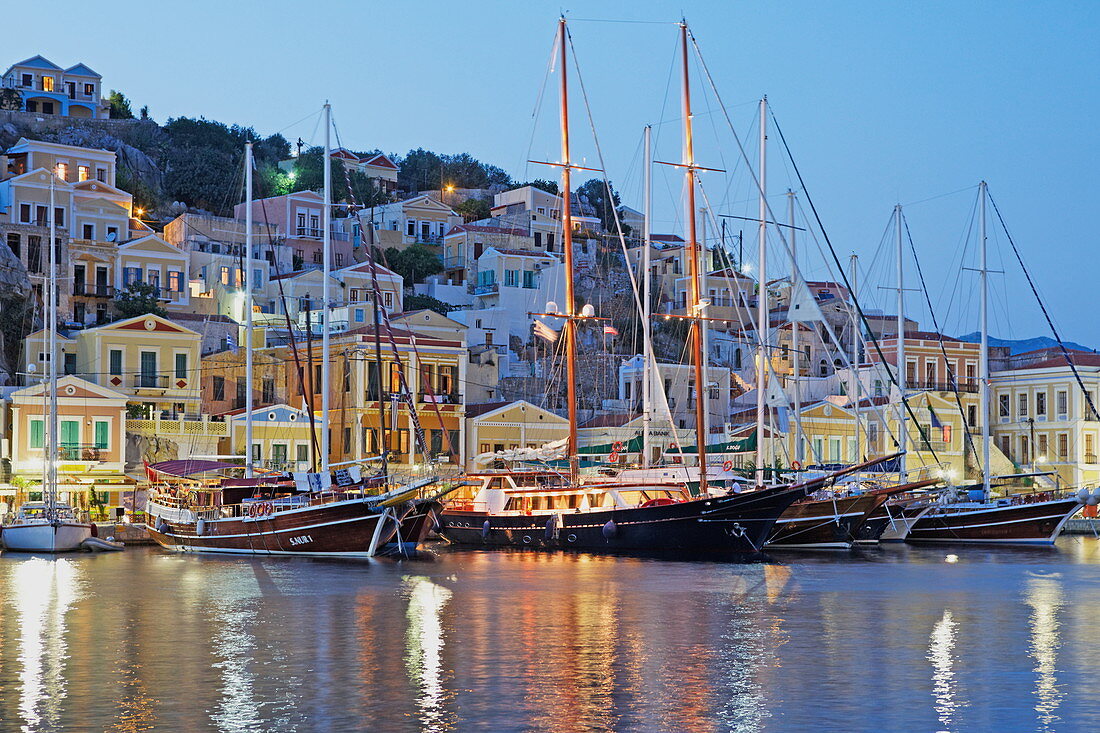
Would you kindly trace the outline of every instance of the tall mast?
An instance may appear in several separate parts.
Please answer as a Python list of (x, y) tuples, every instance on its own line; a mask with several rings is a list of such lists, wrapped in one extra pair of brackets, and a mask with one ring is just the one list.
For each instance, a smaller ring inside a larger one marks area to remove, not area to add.
[(897, 381), (899, 390), (898, 421), (899, 480), (904, 483), (906, 474), (906, 457), (907, 435), (905, 401), (907, 370), (905, 351), (904, 265), (902, 239), (902, 208), (899, 203), (895, 208), (896, 240), (897, 296), (897, 334), (896, 359)]
[(652, 424), (652, 382), (653, 354), (651, 332), (651, 228), (652, 180), (652, 165), (651, 126), (647, 125), (644, 130), (643, 256), (642, 261), (643, 285), (643, 347), (644, 355), (643, 378), (643, 422), (642, 463), (643, 467), (650, 467), (650, 444)]
[(756, 368), (757, 418), (756, 476), (758, 486), (763, 485), (766, 477), (765, 466), (765, 399), (767, 362), (768, 356), (767, 350), (768, 302), (766, 280), (766, 245), (767, 223), (766, 178), (766, 115), (767, 101), (765, 96), (759, 103), (759, 236), (758, 306), (757, 313), (758, 352)]
[(575, 482), (579, 471), (578, 456), (576, 381), (576, 335), (571, 200), (571, 167), (569, 143), (569, 119), (568, 106), (566, 21), (564, 16), (559, 19), (560, 109), (561, 142), (562, 158), (562, 218), (565, 276), (565, 311), (566, 319), (564, 327), (567, 373), (566, 378), (569, 431), (567, 451), (569, 456), (570, 478)]
[(325, 127), (323, 173), (324, 188), (323, 237), (322, 338), (322, 406), (321, 473), (328, 473), (330, 458), (330, 319), (331, 231), (331, 209), (332, 205), (331, 186), (331, 150), (330, 145), (331, 121), (331, 105), (326, 101), (324, 108), (324, 123)]
[[(852, 377), (852, 392), (854, 420), (855, 452), (853, 462), (857, 463), (861, 461), (860, 440), (861, 436), (860, 413), (860, 395), (861, 389), (859, 369), (860, 355), (859, 332), (859, 322), (855, 307), (857, 293), (858, 255), (852, 254), (850, 258), (850, 275), (852, 310), (850, 357), (850, 365)], [(856, 475), (858, 481), (858, 471)]]
[(50, 190), (49, 233), (49, 262), (50, 274), (48, 284), (48, 307), (47, 326), (49, 330), (48, 362), (49, 388), (49, 407), (47, 439), (45, 443), (47, 460), (47, 483), (46, 492), (47, 512), (53, 514), (57, 501), (57, 469), (60, 458), (57, 383), (57, 314), (58, 304), (55, 183), (56, 169), (51, 172)]
[(245, 422), (245, 464), (247, 477), (252, 477), (254, 469), (253, 462), (253, 338), (253, 297), (251, 277), (251, 264), (253, 240), (253, 211), (252, 207), (253, 185), (253, 145), (250, 140), (246, 145), (244, 165), (245, 169), (246, 206), (245, 211), (245, 223), (244, 284), (246, 379)]
[(988, 282), (986, 216), (986, 181), (981, 181), (979, 185), (979, 226), (980, 248), (980, 315), (981, 349), (979, 363), (979, 393), (982, 436), (983, 464), (982, 476), (984, 498), (989, 499), (991, 488), (989, 405), (988, 317)]
[(686, 203), (686, 222), (688, 226), (688, 247), (690, 270), (690, 299), (688, 311), (692, 317), (690, 323), (696, 392), (695, 409), (696, 435), (699, 475), (699, 493), (707, 494), (707, 467), (706, 444), (708, 436), (706, 430), (706, 397), (708, 393), (702, 346), (702, 319), (706, 315), (700, 311), (700, 260), (696, 226), (695, 176), (687, 35), (686, 21), (680, 22), (680, 34), (682, 57), (682, 93), (684, 128), (683, 163), (685, 167)]
[[(795, 459), (800, 465), (805, 463), (801, 414), (801, 399), (799, 383), (800, 375), (800, 347), (799, 342), (801, 322), (791, 321), (792, 331), (792, 366), (794, 386), (793, 392), (795, 423), (795, 447), (794, 451)], [(798, 278), (795, 219), (795, 193), (788, 189), (788, 215), (790, 227), (789, 237), (791, 258), (791, 284), (792, 292)]]

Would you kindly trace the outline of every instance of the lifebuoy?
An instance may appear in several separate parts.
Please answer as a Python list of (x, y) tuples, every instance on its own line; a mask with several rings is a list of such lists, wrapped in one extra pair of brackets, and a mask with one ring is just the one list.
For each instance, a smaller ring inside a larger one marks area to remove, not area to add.
[(613, 445), (613, 452), (616, 453), (622, 452), (624, 449), (624, 444), (620, 441), (616, 441)]
[(726, 460), (723, 464), (723, 471), (730, 472), (733, 468), (733, 464), (731, 460)]
[(798, 461), (797, 460), (792, 462), (791, 466), (793, 470), (798, 471), (802, 469), (802, 464)]
[(619, 457), (618, 453), (613, 451), (613, 452), (609, 454), (608, 462), (612, 463), (616, 463)]

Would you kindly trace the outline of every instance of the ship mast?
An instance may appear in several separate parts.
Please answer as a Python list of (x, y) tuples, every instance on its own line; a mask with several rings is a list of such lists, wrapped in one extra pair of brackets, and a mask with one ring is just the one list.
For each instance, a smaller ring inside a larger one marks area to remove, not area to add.
[[(795, 459), (801, 467), (805, 462), (803, 441), (804, 442), (801, 414), (801, 398), (799, 382), (800, 376), (800, 364), (799, 341), (801, 322), (792, 321), (791, 350), (792, 360), (794, 413), (795, 421), (795, 440), (794, 453)], [(791, 286), (792, 294), (798, 278), (795, 218), (795, 193), (788, 189), (788, 212), (790, 231), (789, 237), (791, 260)]]
[(979, 185), (980, 290), (981, 303), (980, 312), (981, 351), (979, 357), (979, 396), (982, 433), (983, 467), (982, 473), (983, 497), (988, 500), (991, 492), (991, 486), (989, 406), (988, 315), (988, 279), (987, 256), (986, 211), (986, 183), (983, 179)]
[(253, 212), (252, 207), (253, 185), (253, 144), (250, 140), (246, 145), (244, 165), (245, 171), (246, 204), (245, 211), (246, 222), (243, 282), (244, 288), (243, 304), (245, 312), (245, 348), (246, 362), (245, 366), (246, 384), (245, 407), (245, 475), (250, 478), (254, 475), (253, 456), (253, 366), (253, 301), (252, 284), (250, 276), (253, 240)]
[(646, 468), (650, 467), (650, 443), (652, 427), (652, 383), (653, 353), (651, 331), (651, 216), (652, 194), (652, 156), (651, 125), (644, 127), (644, 148), (643, 243), (642, 273), (643, 277), (643, 346), (644, 354), (643, 377), (643, 417), (642, 466)]
[(757, 329), (758, 341), (758, 352), (756, 368), (756, 388), (757, 392), (756, 409), (757, 428), (756, 469), (757, 486), (763, 486), (766, 478), (765, 459), (766, 372), (768, 363), (767, 340), (768, 316), (768, 300), (766, 280), (766, 247), (767, 225), (766, 176), (766, 116), (767, 102), (766, 97), (759, 102), (759, 240)]
[(565, 321), (564, 328), (566, 359), (566, 377), (569, 432), (567, 449), (571, 482), (576, 482), (579, 470), (578, 455), (576, 383), (576, 339), (574, 277), (571, 200), (571, 174), (568, 101), (566, 20), (563, 15), (559, 20), (560, 108), (562, 187), (562, 233), (564, 253), (565, 281)]
[(906, 474), (906, 458), (907, 434), (905, 400), (907, 373), (905, 350), (904, 283), (904, 264), (902, 242), (902, 208), (900, 204), (895, 207), (896, 240), (897, 296), (897, 340), (896, 344), (897, 380), (899, 392), (898, 419), (899, 482), (905, 483)]
[(324, 122), (325, 128), (324, 141), (323, 181), (324, 187), (323, 238), (322, 333), (322, 423), (320, 471), (325, 474), (329, 471), (330, 456), (330, 311), (331, 307), (330, 294), (331, 264), (331, 215), (332, 211), (331, 184), (331, 145), (330, 141), (331, 127), (331, 105), (326, 101), (324, 108)]
[(703, 495), (707, 493), (706, 419), (706, 397), (708, 393), (702, 348), (702, 314), (700, 310), (700, 262), (696, 228), (695, 176), (687, 33), (687, 21), (680, 21), (680, 36), (683, 66), (682, 71), (683, 137), (683, 164), (685, 168), (687, 241), (690, 270), (690, 298), (688, 307), (693, 360), (694, 364), (696, 441), (698, 454), (699, 491)]
[(47, 516), (53, 519), (57, 501), (58, 463), (60, 459), (58, 399), (57, 390), (57, 320), (58, 298), (57, 269), (56, 206), (55, 185), (57, 172), (56, 168), (51, 173), (50, 189), (49, 234), (49, 261), (50, 275), (47, 288), (49, 304), (46, 322), (49, 330), (48, 365), (49, 390), (48, 399), (49, 409), (46, 448), (47, 473), (46, 478), (47, 484), (45, 493)]

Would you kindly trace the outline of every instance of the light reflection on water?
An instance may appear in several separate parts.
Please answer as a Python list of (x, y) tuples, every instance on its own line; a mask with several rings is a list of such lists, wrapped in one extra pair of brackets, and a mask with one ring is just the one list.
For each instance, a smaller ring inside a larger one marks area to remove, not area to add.
[(174, 556), (136, 547), (116, 555), (46, 558), (0, 555), (0, 730), (426, 731), (699, 731), (1086, 729), (1100, 716), (1100, 690), (1093, 685), (1095, 618), (1100, 597), (1100, 552), (1074, 539), (1059, 553), (952, 549), (958, 562), (945, 563), (945, 551), (902, 548), (841, 556), (791, 555), (781, 564), (744, 565), (529, 553), (443, 552), (435, 561), (366, 563)]

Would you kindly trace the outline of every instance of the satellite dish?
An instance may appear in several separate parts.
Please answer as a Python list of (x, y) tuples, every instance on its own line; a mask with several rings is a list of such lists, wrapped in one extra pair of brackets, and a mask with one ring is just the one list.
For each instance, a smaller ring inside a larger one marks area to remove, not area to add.
[(118, 237), (117, 232), (109, 232), (106, 236), (106, 241), (111, 242), (116, 242)]
[(547, 313), (558, 313), (558, 306), (556, 302), (552, 301), (548, 301), (546, 305), (546, 309)]
[(37, 365), (38, 364), (30, 363), (27, 368), (29, 373), (33, 373), (37, 372)]
[(581, 316), (586, 318), (593, 317), (595, 312), (592, 304), (587, 304), (582, 307)]

